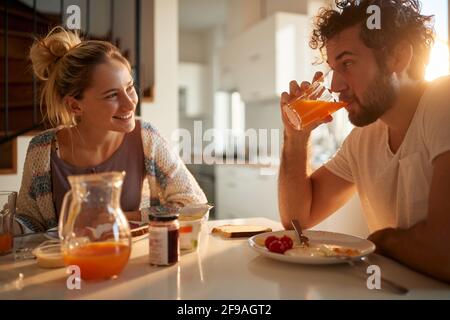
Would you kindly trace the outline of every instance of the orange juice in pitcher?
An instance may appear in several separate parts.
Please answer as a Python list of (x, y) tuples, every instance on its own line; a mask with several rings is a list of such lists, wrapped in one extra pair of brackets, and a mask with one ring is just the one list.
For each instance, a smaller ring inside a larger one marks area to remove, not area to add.
[(66, 265), (76, 265), (80, 268), (81, 278), (85, 280), (104, 279), (112, 278), (120, 273), (127, 263), (130, 255), (130, 249), (129, 245), (125, 244), (110, 242), (100, 242), (98, 243), (89, 243), (76, 248), (64, 255), (64, 261)]
[(71, 176), (67, 177), (72, 188), (64, 197), (59, 220), (59, 234), (62, 241), (62, 250), (64, 263), (68, 266), (75, 265), (80, 268), (80, 275), (83, 280), (98, 280), (112, 278), (118, 276), (125, 267), (129, 259), (131, 248), (131, 236), (129, 224), (120, 206), (120, 195), (125, 172), (106, 172), (105, 173)]

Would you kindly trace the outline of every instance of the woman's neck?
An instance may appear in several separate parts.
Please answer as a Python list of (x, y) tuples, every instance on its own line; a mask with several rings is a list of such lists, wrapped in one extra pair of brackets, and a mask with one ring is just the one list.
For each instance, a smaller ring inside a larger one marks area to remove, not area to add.
[(69, 128), (65, 133), (58, 137), (60, 141), (60, 150), (61, 158), (73, 165), (80, 167), (86, 167), (99, 165), (111, 157), (115, 151), (119, 148), (126, 134), (122, 132), (107, 131), (80, 123), (77, 126)]
[(113, 148), (120, 145), (123, 140), (125, 133), (123, 132), (107, 131), (103, 129), (97, 128), (93, 126), (87, 125), (82, 122), (77, 125), (78, 126), (73, 127), (73, 131), (79, 140), (80, 144), (86, 149), (91, 151), (100, 150), (105, 150)]

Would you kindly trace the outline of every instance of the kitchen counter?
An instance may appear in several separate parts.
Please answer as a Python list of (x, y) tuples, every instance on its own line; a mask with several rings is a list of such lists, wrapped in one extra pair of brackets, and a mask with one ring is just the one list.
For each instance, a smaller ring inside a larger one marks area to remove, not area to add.
[[(250, 248), (246, 239), (226, 240), (210, 234), (211, 229), (216, 226), (230, 223), (260, 225), (270, 227), (274, 230), (282, 229), (278, 222), (262, 218), (241, 219), (209, 221), (201, 234), (200, 245), (197, 251), (182, 255), (179, 263), (169, 267), (153, 267), (148, 264), (148, 243), (146, 238), (133, 243), (131, 258), (127, 266), (117, 279), (95, 282), (81, 282), (81, 290), (69, 290), (66, 286), (67, 275), (64, 268), (56, 269), (39, 269), (34, 260), (13, 261), (12, 255), (0, 257), (0, 299), (387, 299), (450, 299), (450, 286), (415, 272), (391, 260), (375, 254), (370, 255), (370, 261), (380, 267), (384, 276), (393, 279), (411, 290), (407, 295), (399, 295), (387, 290), (369, 290), (366, 285), (367, 275), (362, 274), (360, 270), (345, 265), (318, 266), (293, 264), (269, 259), (261, 256)], [(24, 275), (22, 288), (12, 285), (20, 272)]]

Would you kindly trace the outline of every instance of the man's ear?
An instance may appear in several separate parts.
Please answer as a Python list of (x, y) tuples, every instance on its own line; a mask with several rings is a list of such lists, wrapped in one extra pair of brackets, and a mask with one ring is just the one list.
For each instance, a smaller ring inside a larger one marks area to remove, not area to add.
[(81, 116), (83, 112), (82, 106), (78, 100), (71, 96), (67, 96), (62, 100), (64, 100), (64, 104), (68, 107), (69, 112), (71, 112), (75, 115), (77, 116)]
[(400, 75), (401, 74), (407, 71), (411, 63), (413, 55), (413, 49), (412, 45), (405, 41), (402, 41), (396, 45), (393, 51), (389, 60), (389, 67), (391, 71)]

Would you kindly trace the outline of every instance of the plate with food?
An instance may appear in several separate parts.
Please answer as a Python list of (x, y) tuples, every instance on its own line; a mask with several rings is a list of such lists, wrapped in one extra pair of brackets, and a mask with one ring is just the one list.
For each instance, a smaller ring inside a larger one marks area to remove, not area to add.
[(286, 230), (284, 231), (268, 232), (253, 236), (248, 240), (251, 248), (264, 256), (274, 259), (293, 263), (306, 264), (331, 264), (346, 263), (348, 259), (357, 260), (374, 252), (375, 246), (371, 241), (354, 236), (338, 233), (323, 231), (308, 230), (303, 232), (309, 239), (309, 245), (301, 244), (295, 232)]

